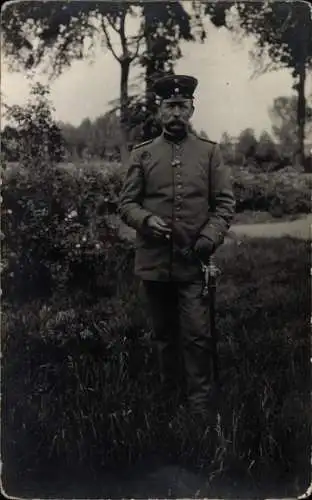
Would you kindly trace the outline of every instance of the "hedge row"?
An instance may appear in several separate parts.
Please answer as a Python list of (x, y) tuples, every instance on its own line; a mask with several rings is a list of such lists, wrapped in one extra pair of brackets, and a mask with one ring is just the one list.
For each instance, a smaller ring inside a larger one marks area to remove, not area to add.
[[(25, 297), (48, 295), (56, 290), (60, 293), (66, 293), (68, 286), (87, 297), (96, 293), (110, 295), (114, 290), (116, 280), (111, 280), (106, 271), (107, 265), (115, 266), (115, 274), (121, 275), (127, 260), (122, 261), (121, 255), (125, 252), (117, 233), (115, 214), (123, 176), (120, 165), (100, 164), (84, 166), (66, 165), (55, 167), (51, 165), (42, 165), (41, 169), (15, 167), (5, 172), (2, 193), (3, 198), (2, 221), (2, 230), (5, 235), (3, 258), (4, 271), (3, 280), (8, 295)], [(252, 174), (244, 170), (233, 170), (234, 186), (238, 212), (249, 210), (258, 211), (265, 210), (274, 215), (301, 213), (310, 213), (311, 199), (311, 176), (296, 173), (291, 169), (275, 174)]]
[(261, 211), (268, 211), (274, 216), (280, 216), (284, 214), (310, 213), (311, 209), (312, 174), (307, 174), (299, 173), (290, 166), (277, 172), (266, 173), (256, 172), (250, 172), (244, 168), (232, 168), (235, 194), (237, 206), (236, 210), (240, 213), (246, 210)]

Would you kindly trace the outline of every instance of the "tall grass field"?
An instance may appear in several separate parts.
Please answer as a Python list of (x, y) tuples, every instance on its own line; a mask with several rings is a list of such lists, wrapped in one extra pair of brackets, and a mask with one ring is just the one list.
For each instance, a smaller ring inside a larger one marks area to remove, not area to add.
[[(222, 385), (222, 394), (219, 404), (220, 418), (212, 430), (200, 433), (182, 407), (171, 419), (164, 412), (155, 354), (145, 300), (138, 283), (132, 276), (133, 251), (128, 251), (126, 268), (113, 295), (95, 293), (91, 300), (76, 291), (53, 294), (47, 298), (30, 298), (17, 303), (4, 297), (2, 307), (2, 435), (3, 487), (9, 495), (20, 495), (31, 476), (36, 489), (29, 493), (29, 497), (47, 497), (49, 487), (39, 488), (47, 471), (56, 468), (59, 477), (66, 477), (67, 470), (91, 471), (100, 478), (103, 471), (119, 467), (123, 470), (136, 461), (157, 454), (182, 465), (201, 469), (208, 477), (253, 476), (265, 480), (269, 475), (282, 482), (285, 478), (308, 488), (310, 468), (310, 400), (309, 396), (310, 322), (310, 260), (308, 243), (290, 238), (244, 240), (241, 244), (224, 245), (217, 253), (218, 265), (222, 270), (217, 293), (217, 319)], [(72, 498), (77, 498), (79, 492), (72, 491)]]

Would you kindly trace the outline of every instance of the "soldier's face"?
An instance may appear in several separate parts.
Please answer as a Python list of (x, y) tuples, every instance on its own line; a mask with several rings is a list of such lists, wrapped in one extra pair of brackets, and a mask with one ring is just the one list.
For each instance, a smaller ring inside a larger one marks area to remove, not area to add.
[(188, 125), (191, 118), (194, 110), (193, 103), (191, 99), (179, 99), (171, 100), (163, 100), (160, 105), (160, 119), (163, 127), (167, 129), (169, 132), (176, 133), (182, 130), (185, 130)]

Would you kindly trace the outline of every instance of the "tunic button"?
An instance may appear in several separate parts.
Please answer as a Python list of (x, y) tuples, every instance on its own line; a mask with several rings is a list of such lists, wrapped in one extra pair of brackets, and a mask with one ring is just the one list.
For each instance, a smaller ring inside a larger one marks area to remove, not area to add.
[(175, 167), (180, 167), (181, 165), (181, 161), (178, 159), (174, 159), (172, 162), (172, 166)]
[(182, 189), (182, 184), (178, 184), (177, 188), (178, 186), (178, 189)]

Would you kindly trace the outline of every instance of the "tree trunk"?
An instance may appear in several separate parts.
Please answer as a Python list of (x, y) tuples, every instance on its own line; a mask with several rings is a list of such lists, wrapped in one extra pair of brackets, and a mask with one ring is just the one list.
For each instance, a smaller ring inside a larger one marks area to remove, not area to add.
[(158, 36), (158, 38), (153, 38), (152, 35), (153, 30), (150, 29), (146, 36), (146, 49), (147, 57), (145, 69), (146, 101), (147, 110), (146, 111), (147, 118), (143, 127), (143, 139), (145, 140), (153, 138), (161, 133), (161, 126), (157, 119), (157, 112), (158, 108), (156, 102), (156, 97), (153, 92), (153, 86), (155, 79), (165, 75), (169, 71), (166, 71), (166, 63), (168, 63), (168, 53), (167, 46), (170, 42), (163, 36)]
[(306, 83), (306, 71), (308, 55), (308, 48), (310, 31), (308, 27), (306, 16), (310, 16), (310, 9), (304, 3), (298, 3), (296, 6), (298, 10), (298, 22), (299, 20), (298, 29), (299, 29), (298, 36), (299, 48), (296, 71), (298, 76), (298, 83), (297, 87), (298, 97), (297, 120), (297, 127), (298, 153), (297, 160), (300, 164), (302, 168), (306, 168), (305, 153), (304, 143), (305, 137), (306, 111), (305, 85)]
[(120, 114), (121, 136), (121, 159), (123, 166), (127, 161), (129, 156), (128, 143), (129, 138), (128, 115), (128, 83), (130, 67), (130, 58), (124, 58), (121, 62), (121, 69), (120, 92), (121, 107)]
[(297, 137), (298, 141), (297, 160), (301, 167), (305, 167), (305, 150), (304, 146), (305, 136), (306, 108), (305, 89), (306, 73), (306, 69), (305, 62), (300, 63), (299, 72), (299, 80), (297, 88), (298, 92), (297, 122), (297, 131), (298, 135)]
[(147, 119), (143, 125), (143, 140), (149, 139), (151, 134), (151, 127), (153, 119), (153, 115), (155, 114), (156, 103), (154, 94), (153, 93), (153, 82), (156, 75), (157, 65), (155, 61), (155, 56), (153, 44), (153, 41), (151, 37), (151, 32), (148, 32), (146, 39), (146, 51), (148, 59), (146, 63), (145, 74), (145, 86), (146, 108), (146, 115)]

